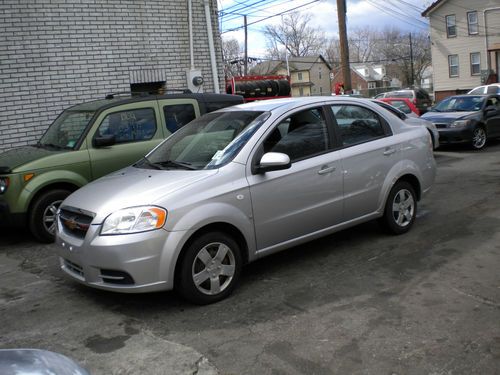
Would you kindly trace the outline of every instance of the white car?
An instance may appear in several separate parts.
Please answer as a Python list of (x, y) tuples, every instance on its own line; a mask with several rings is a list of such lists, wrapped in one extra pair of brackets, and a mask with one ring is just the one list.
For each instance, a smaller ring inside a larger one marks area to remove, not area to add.
[(176, 289), (185, 299), (200, 304), (212, 303), (228, 296), (235, 287), (243, 265), (268, 255), (370, 220), (378, 219), (392, 233), (401, 234), (410, 230), (416, 218), (417, 203), (432, 186), (435, 176), (435, 162), (429, 135), (425, 127), (411, 126), (369, 100), (341, 97), (306, 97), (269, 100), (229, 107), (203, 116), (178, 130), (136, 164), (90, 183), (66, 198), (58, 211), (56, 244), (62, 270), (75, 280), (95, 288), (132, 293)]
[(467, 94), (479, 95), (486, 94), (500, 94), (500, 83), (494, 83), (492, 84), (479, 86), (469, 91)]

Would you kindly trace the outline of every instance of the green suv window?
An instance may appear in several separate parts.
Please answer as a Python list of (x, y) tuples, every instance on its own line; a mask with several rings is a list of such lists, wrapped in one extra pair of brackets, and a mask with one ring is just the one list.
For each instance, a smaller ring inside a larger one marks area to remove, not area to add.
[(154, 111), (152, 108), (145, 108), (143, 109), (136, 109), (112, 113), (106, 116), (99, 127), (98, 132), (98, 136), (115, 136), (115, 144), (147, 140), (151, 139), (156, 131), (156, 121)]

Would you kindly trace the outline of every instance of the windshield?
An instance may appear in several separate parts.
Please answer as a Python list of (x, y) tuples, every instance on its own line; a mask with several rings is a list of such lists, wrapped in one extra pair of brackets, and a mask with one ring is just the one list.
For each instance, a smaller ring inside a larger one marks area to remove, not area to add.
[(191, 122), (173, 134), (135, 166), (160, 169), (213, 169), (218, 168), (232, 160), (255, 132), (269, 116), (269, 112), (245, 111), (232, 111), (228, 112), (218, 112), (207, 114)]
[(461, 96), (457, 97), (450, 97), (445, 99), (436, 105), (433, 109), (433, 111), (442, 112), (456, 112), (462, 111), (467, 112), (478, 111), (482, 108), (485, 98), (481, 96)]
[(37, 144), (40, 147), (59, 149), (73, 149), (81, 137), (94, 114), (94, 111), (64, 111), (52, 124)]

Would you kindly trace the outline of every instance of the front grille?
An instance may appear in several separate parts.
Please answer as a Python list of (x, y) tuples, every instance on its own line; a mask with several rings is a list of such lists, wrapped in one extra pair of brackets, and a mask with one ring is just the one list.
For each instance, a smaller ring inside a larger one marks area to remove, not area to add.
[(122, 271), (102, 269), (100, 271), (100, 276), (104, 282), (112, 284), (129, 285), (134, 284), (134, 281), (130, 274), (127, 273)]
[(67, 231), (75, 236), (80, 238), (84, 238), (88, 230), (93, 219), (93, 217), (89, 215), (83, 213), (76, 210), (66, 208), (62, 208), (59, 212), (59, 218), (60, 222), (65, 229)]
[(447, 128), (448, 126), (448, 124), (444, 123), (435, 123), (434, 126), (435, 124), (436, 128)]
[(84, 277), (83, 268), (77, 264), (70, 261), (66, 259), (64, 259), (64, 265), (67, 270), (83, 278)]

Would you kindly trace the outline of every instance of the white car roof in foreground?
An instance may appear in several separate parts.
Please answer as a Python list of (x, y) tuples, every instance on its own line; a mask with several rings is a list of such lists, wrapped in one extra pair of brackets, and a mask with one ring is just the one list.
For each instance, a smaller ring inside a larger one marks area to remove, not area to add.
[(369, 99), (349, 97), (350, 96), (312, 96), (308, 97), (296, 97), (276, 99), (260, 100), (228, 107), (221, 110), (222, 111), (254, 110), (257, 111), (274, 111), (279, 108), (281, 112), (305, 105), (314, 104), (326, 104), (338, 102), (359, 103), (361, 102), (372, 107), (372, 104)]

